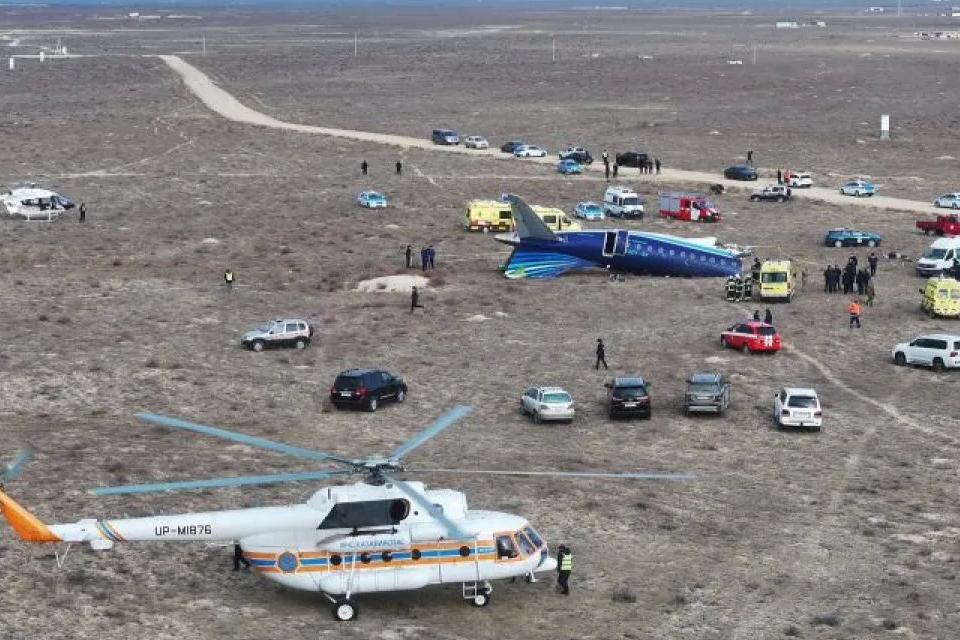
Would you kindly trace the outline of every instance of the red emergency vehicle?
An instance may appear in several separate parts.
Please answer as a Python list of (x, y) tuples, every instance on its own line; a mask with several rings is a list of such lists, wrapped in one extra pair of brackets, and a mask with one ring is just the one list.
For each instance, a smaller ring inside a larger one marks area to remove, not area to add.
[(719, 222), (721, 218), (720, 213), (715, 204), (701, 194), (673, 192), (660, 194), (660, 216), (669, 217), (682, 220), (701, 222)]

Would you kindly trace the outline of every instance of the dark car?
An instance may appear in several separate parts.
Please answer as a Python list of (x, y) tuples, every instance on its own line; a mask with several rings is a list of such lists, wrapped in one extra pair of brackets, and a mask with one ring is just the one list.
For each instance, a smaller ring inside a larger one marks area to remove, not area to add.
[(501, 151), (507, 153), (513, 153), (517, 148), (526, 144), (523, 140), (512, 140), (504, 143), (501, 147)]
[(649, 161), (649, 157), (646, 153), (638, 152), (625, 152), (616, 154), (615, 161), (618, 166), (623, 167), (630, 167), (639, 168), (647, 165)]
[(609, 416), (612, 418), (620, 416), (637, 416), (648, 419), (651, 417), (651, 403), (648, 389), (650, 384), (638, 375), (628, 377), (615, 377), (604, 386), (608, 389), (608, 402)]
[(688, 379), (684, 403), (684, 407), (687, 412), (714, 412), (723, 414), (730, 405), (731, 387), (728, 381), (721, 374), (713, 372), (696, 373)]
[(754, 181), (758, 179), (758, 173), (754, 167), (747, 165), (735, 165), (726, 168), (723, 172), (724, 178), (733, 180)]
[(336, 378), (330, 390), (330, 399), (332, 404), (338, 408), (363, 408), (369, 411), (376, 411), (382, 402), (391, 401), (402, 403), (405, 399), (407, 392), (407, 386), (403, 379), (381, 369), (364, 368), (366, 369), (352, 369), (341, 372)]

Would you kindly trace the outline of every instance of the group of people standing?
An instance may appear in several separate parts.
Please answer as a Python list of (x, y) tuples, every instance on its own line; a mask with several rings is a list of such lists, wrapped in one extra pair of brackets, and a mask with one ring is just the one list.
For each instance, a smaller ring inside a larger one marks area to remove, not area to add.
[[(427, 246), (420, 249), (420, 266), (422, 271), (435, 268), (435, 258), (436, 252), (432, 245)], [(405, 265), (408, 270), (414, 267), (413, 258), (413, 251), (411, 245), (407, 245), (405, 249)]]
[(877, 272), (878, 257), (872, 252), (868, 258), (868, 266), (860, 268), (856, 255), (851, 255), (843, 269), (836, 264), (832, 266), (828, 265), (824, 272), (824, 292), (832, 293), (853, 294), (855, 290), (858, 296), (867, 295), (866, 305), (872, 307), (875, 297), (875, 290), (873, 279)]
[[(640, 164), (639, 169), (642, 174), (653, 174), (660, 175), (662, 163), (659, 158), (652, 159), (647, 158), (646, 161)], [(609, 155), (606, 150), (603, 150), (601, 157), (605, 170), (605, 176), (608, 181), (612, 177), (616, 178), (618, 174), (619, 165), (614, 161), (611, 168), (611, 164)]]

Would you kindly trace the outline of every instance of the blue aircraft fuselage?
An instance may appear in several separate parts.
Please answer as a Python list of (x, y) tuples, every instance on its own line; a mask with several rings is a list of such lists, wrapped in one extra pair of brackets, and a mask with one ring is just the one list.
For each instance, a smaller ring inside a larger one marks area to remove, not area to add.
[(592, 267), (608, 268), (616, 272), (661, 276), (690, 277), (725, 277), (742, 273), (742, 263), (739, 257), (727, 250), (664, 234), (624, 230), (592, 230), (588, 231), (555, 232), (555, 239), (528, 237), (521, 238), (516, 234), (499, 234), (496, 239), (515, 248), (506, 264), (505, 275), (509, 278), (553, 278), (570, 269)]

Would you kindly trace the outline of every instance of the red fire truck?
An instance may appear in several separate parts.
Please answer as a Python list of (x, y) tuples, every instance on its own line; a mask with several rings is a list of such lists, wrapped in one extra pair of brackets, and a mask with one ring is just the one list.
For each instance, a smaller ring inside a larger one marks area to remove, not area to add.
[(660, 216), (670, 217), (682, 220), (701, 222), (719, 222), (721, 218), (720, 213), (715, 204), (702, 195), (693, 193), (672, 192), (660, 194)]

